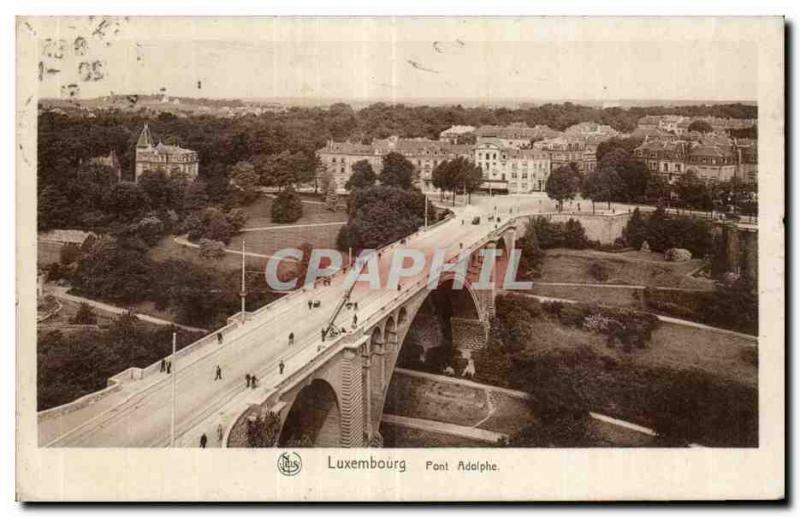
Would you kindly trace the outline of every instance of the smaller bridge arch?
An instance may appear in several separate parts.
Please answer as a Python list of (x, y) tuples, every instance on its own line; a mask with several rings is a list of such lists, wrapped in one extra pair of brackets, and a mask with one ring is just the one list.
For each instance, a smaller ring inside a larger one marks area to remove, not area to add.
[(278, 441), (278, 446), (312, 447), (336, 447), (340, 445), (341, 425), (341, 419), (340, 406), (336, 391), (325, 379), (314, 379), (300, 390), (293, 402), (281, 430)]

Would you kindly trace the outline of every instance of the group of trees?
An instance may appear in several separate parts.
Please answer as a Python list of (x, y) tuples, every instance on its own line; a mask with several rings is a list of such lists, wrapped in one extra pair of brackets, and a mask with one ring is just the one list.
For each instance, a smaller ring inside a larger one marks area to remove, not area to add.
[(659, 207), (653, 213), (646, 215), (635, 209), (630, 219), (623, 230), (622, 238), (626, 245), (639, 249), (646, 240), (651, 251), (664, 252), (671, 248), (681, 248), (688, 249), (694, 257), (704, 257), (712, 253), (714, 246), (712, 228), (712, 224), (705, 220), (688, 216), (668, 215), (663, 207)]
[[(127, 306), (146, 301), (154, 301), (158, 310), (172, 310), (180, 323), (204, 327), (216, 327), (223, 323), (228, 315), (239, 310), (240, 275), (235, 271), (224, 272), (187, 261), (174, 259), (155, 261), (148, 256), (146, 247), (137, 239), (103, 238), (81, 250), (78, 257), (73, 259), (74, 264), (67, 264), (51, 267), (51, 274), (57, 274), (70, 280), (77, 294), (123, 306)], [(262, 306), (274, 296), (257, 288), (250, 288), (247, 303), (251, 306)]]
[(482, 169), (470, 161), (462, 157), (442, 162), (435, 167), (432, 173), (432, 182), (435, 187), (441, 189), (442, 192), (451, 192), (453, 195), (453, 204), (455, 204), (455, 194), (460, 191), (468, 195), (479, 189), (483, 180)]
[(597, 151), (597, 166), (595, 171), (582, 176), (574, 163), (562, 165), (549, 175), (545, 188), (548, 196), (558, 202), (559, 210), (563, 208), (564, 201), (573, 199), (580, 193), (582, 198), (591, 200), (594, 209), (594, 202), (606, 202), (611, 209), (611, 202), (630, 203), (667, 204), (671, 206), (707, 211), (716, 210), (725, 210), (734, 205), (740, 212), (750, 215), (757, 213), (757, 203), (753, 194), (757, 186), (745, 184), (737, 177), (725, 182), (707, 182), (702, 180), (691, 170), (680, 175), (673, 184), (668, 184), (662, 175), (650, 173), (645, 163), (634, 156), (633, 151), (641, 140), (634, 138), (614, 138), (599, 144)]
[[(39, 332), (37, 351), (37, 407), (39, 411), (63, 404), (107, 386), (108, 378), (131, 366), (144, 367), (171, 353), (172, 332), (177, 332), (177, 349), (182, 348), (197, 339), (199, 335), (176, 327), (154, 326), (140, 322), (133, 314), (125, 313), (113, 320), (109, 326), (72, 333), (64, 333), (58, 330)], [(81, 318), (87, 318), (85, 309), (78, 309), (85, 315)]]
[[(413, 165), (402, 154), (391, 152), (384, 157), (381, 173), (376, 176), (369, 163), (365, 161), (359, 161), (353, 165), (354, 174), (346, 186), (351, 192), (348, 201), (348, 223), (340, 229), (337, 239), (337, 247), (342, 250), (350, 248), (354, 250), (376, 248), (400, 239), (414, 232), (424, 223), (426, 198), (419, 190), (413, 187), (414, 175)], [(429, 205), (429, 214), (432, 218), (437, 213)]]

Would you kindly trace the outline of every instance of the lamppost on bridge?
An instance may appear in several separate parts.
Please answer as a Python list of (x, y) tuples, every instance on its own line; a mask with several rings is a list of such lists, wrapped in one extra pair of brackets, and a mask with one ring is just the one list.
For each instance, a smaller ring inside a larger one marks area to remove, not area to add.
[(177, 373), (176, 350), (176, 332), (173, 332), (172, 337), (172, 354), (171, 358), (172, 368), (172, 395), (171, 414), (170, 437), (170, 447), (174, 448), (175, 444), (175, 424), (176, 402), (176, 381)]
[(241, 290), (240, 294), (241, 298), (241, 322), (244, 323), (246, 318), (245, 307), (246, 309), (246, 288), (245, 281), (246, 283), (245, 274), (245, 241), (243, 238), (242, 243), (242, 249), (241, 253), (242, 257), (241, 272)]

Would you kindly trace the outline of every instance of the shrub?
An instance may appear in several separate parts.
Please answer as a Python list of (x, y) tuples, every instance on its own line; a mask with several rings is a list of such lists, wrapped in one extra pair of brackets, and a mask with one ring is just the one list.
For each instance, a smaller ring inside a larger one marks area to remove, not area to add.
[(200, 256), (205, 259), (210, 260), (221, 260), (225, 255), (225, 246), (223, 242), (206, 239), (201, 239), (199, 243), (200, 247)]
[(538, 238), (538, 242), (542, 249), (561, 248), (583, 249), (587, 247), (590, 243), (585, 235), (585, 231), (579, 221), (571, 218), (565, 223), (551, 222), (546, 218), (542, 216), (538, 216), (528, 224), (533, 226), (533, 231)]
[(67, 243), (62, 246), (59, 252), (59, 261), (61, 265), (67, 266), (76, 262), (79, 258), (81, 254), (81, 251), (77, 244), (73, 243)]
[(82, 302), (79, 307), (74, 317), (70, 319), (70, 323), (76, 324), (87, 325), (92, 325), (97, 323), (97, 319), (96, 315), (90, 306), (86, 303)]
[(287, 187), (277, 195), (273, 202), (271, 210), (271, 218), (273, 222), (280, 223), (292, 223), (298, 220), (302, 217), (303, 213), (302, 201), (299, 195), (291, 187)]
[(249, 447), (258, 448), (267, 448), (275, 446), (278, 440), (281, 426), (280, 418), (276, 413), (269, 411), (266, 415), (257, 417), (253, 420), (247, 420), (247, 443)]
[(591, 277), (598, 281), (603, 282), (607, 281), (609, 278), (609, 273), (607, 268), (604, 264), (597, 262), (592, 262), (589, 266), (588, 270)]

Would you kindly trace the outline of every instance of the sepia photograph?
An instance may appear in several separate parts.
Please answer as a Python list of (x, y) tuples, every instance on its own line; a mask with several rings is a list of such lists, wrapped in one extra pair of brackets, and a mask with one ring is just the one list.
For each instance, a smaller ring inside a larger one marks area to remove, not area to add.
[[(81, 483), (116, 474), (141, 451), (143, 458), (216, 458), (207, 469), (236, 458), (264, 459), (270, 478), (310, 483), (341, 472), (444, 480), (451, 475), (516, 477), (529, 454), (654, 454), (705, 462), (724, 454), (770, 455), (770, 481), (759, 487), (771, 495), (783, 484), (783, 20), (779, 18), (321, 18), (70, 16), (17, 18), (17, 210), (19, 327), (18, 356), (18, 435), (28, 452), (62, 463), (53, 475), (62, 488), (27, 485), (26, 494), (69, 500), (67, 458), (89, 463), (108, 453), (128, 460), (103, 473), (80, 467)], [(311, 493), (302, 499), (428, 499), (425, 490), (397, 489), (394, 482), (371, 494)], [(230, 485), (215, 498), (257, 498)], [(111, 499), (141, 498), (117, 486)], [(278, 500), (301, 498), (276, 486)]]

